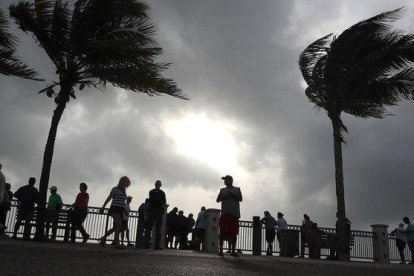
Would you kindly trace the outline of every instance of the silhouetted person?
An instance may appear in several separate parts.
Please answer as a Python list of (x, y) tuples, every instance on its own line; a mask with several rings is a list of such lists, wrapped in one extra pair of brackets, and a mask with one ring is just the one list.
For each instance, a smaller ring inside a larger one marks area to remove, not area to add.
[(268, 244), (267, 251), (266, 255), (271, 256), (273, 252), (273, 243), (276, 235), (276, 231), (275, 229), (276, 225), (276, 221), (274, 217), (272, 216), (271, 215), (269, 211), (265, 211), (264, 213), (264, 217), (260, 220), (261, 223), (265, 225), (265, 237), (266, 241)]
[(35, 203), (38, 203), (39, 198), (39, 194), (38, 189), (34, 187), (36, 180), (34, 177), (30, 177), (27, 185), (21, 187), (14, 193), (14, 197), (18, 200), (17, 214), (17, 218), (12, 239), (16, 239), (18, 231), (23, 220), (25, 221), (25, 225), (24, 230), (23, 239), (27, 240), (30, 239), (31, 225), (31, 221), (33, 218)]
[(86, 233), (85, 228), (84, 230), (83, 224), (87, 216), (88, 211), (89, 195), (86, 191), (88, 187), (86, 183), (80, 183), (79, 188), (80, 192), (77, 196), (75, 202), (72, 206), (73, 206), (72, 220), (71, 235), (71, 242), (76, 243), (76, 230), (79, 230), (83, 238), (82, 243), (86, 243), (90, 235)]
[(100, 210), (100, 213), (103, 213), (106, 205), (111, 201), (111, 205), (107, 214), (113, 218), (113, 227), (106, 232), (102, 237), (97, 240), (102, 245), (100, 246), (105, 246), (107, 237), (114, 233), (114, 242), (115, 248), (121, 248), (119, 249), (125, 248), (119, 244), (119, 235), (121, 231), (122, 227), (122, 219), (124, 212), (127, 198), (126, 189), (131, 185), (130, 179), (126, 176), (121, 177), (117, 186), (113, 188), (104, 203)]
[(406, 234), (406, 238), (408, 247), (411, 253), (411, 257), (412, 259), (410, 263), (410, 264), (414, 264), (414, 225), (409, 221), (411, 220), (407, 217), (405, 217), (404, 216), (403, 221), (406, 225), (406, 229), (402, 232)]
[(405, 257), (404, 250), (406, 246), (406, 235), (404, 225), (404, 223), (400, 223), (398, 227), (391, 232), (391, 235), (394, 235), (396, 238), (396, 246), (399, 252), (401, 260), (400, 264), (405, 264)]
[(155, 241), (153, 247), (156, 251), (162, 249), (160, 246), (161, 236), (161, 232), (162, 218), (164, 213), (166, 202), (166, 197), (164, 192), (159, 188), (163, 185), (159, 179), (155, 183), (155, 189), (152, 189), (149, 193), (149, 222), (146, 230), (145, 237), (145, 248), (150, 248), (151, 230), (155, 222)]
[(187, 244), (188, 228), (188, 223), (187, 219), (184, 215), (184, 213), (181, 209), (178, 213), (177, 220), (177, 235), (178, 239), (175, 240), (175, 247), (176, 249), (179, 242), (179, 249), (186, 249)]
[(148, 220), (148, 218), (149, 198), (147, 198), (144, 203), (141, 204), (138, 209), (138, 223), (137, 230), (136, 243), (135, 247), (139, 248), (144, 246), (145, 237), (144, 236), (146, 227), (146, 223)]
[(308, 234), (307, 240), (309, 248), (309, 258), (316, 259), (320, 259), (321, 254), (320, 251), (321, 251), (322, 237), (325, 233), (325, 232), (319, 229), (316, 222), (311, 225), (311, 230)]
[(130, 204), (132, 200), (132, 197), (128, 195), (122, 220), (121, 239), (121, 243), (123, 246), (123, 243), (125, 235), (126, 235), (127, 246), (131, 246), (134, 245), (130, 242), (129, 235), (129, 227), (128, 225), (130, 213), (131, 211)]
[(300, 257), (304, 259), (305, 245), (306, 244), (310, 245), (309, 244), (309, 235), (312, 230), (312, 226), (313, 222), (312, 222), (307, 214), (304, 214), (303, 216), (304, 220), (302, 221), (301, 230), (301, 248)]
[(281, 256), (287, 256), (287, 231), (288, 229), (286, 220), (284, 218), (284, 214), (280, 212), (278, 212), (277, 215), (276, 228), (277, 226), (277, 238), (279, 243), (280, 255)]
[(220, 230), (219, 241), (219, 246), (220, 246), (218, 255), (223, 257), (223, 244), (224, 240), (227, 240), (229, 244), (229, 248), (231, 252), (231, 256), (237, 257), (236, 248), (237, 236), (239, 233), (240, 204), (242, 200), (242, 194), (240, 188), (233, 186), (233, 179), (231, 175), (227, 175), (221, 178), (224, 180), (225, 188), (221, 188), (218, 196), (216, 200), (217, 202), (221, 202), (221, 213), (219, 223)]
[(57, 228), (59, 216), (59, 213), (63, 206), (63, 202), (60, 195), (58, 194), (57, 193), (57, 188), (56, 186), (52, 186), (48, 189), (50, 189), (51, 194), (48, 201), (46, 211), (46, 237), (48, 237), (50, 224), (52, 225), (52, 234), (50, 240), (51, 241), (55, 241), (56, 239)]
[(5, 183), (5, 188), (8, 198), (7, 200), (4, 196), (2, 203), (0, 203), (0, 236), (2, 236), (4, 232), (7, 228), (6, 223), (7, 214), (8, 212), (11, 208), (11, 201), (13, 198), (13, 193), (9, 190), (11, 190), (11, 186), (10, 183)]
[[(340, 244), (339, 241), (337, 233), (328, 233), (327, 236), (328, 245), (330, 248), (330, 254), (327, 258), (327, 259), (332, 260), (336, 260), (337, 258), (336, 254), (339, 248), (340, 249), (345, 250), (348, 248), (349, 251), (349, 245)], [(345, 218), (344, 220), (346, 232), (346, 236), (348, 241), (350, 241), (352, 235), (351, 230), (351, 223), (349, 219)], [(339, 219), (337, 219), (336, 224), (336, 229), (339, 229), (339, 223), (340, 223)], [(333, 241), (334, 245), (332, 247), (331, 245)], [(338, 213), (337, 216), (338, 218)]]
[(177, 217), (178, 209), (179, 208), (175, 207), (167, 214), (166, 227), (166, 247), (175, 248), (177, 247), (175, 246), (174, 245), (174, 237), (178, 236), (177, 235)]
[(197, 219), (195, 224), (196, 240), (197, 244), (196, 246), (196, 250), (200, 250), (200, 244), (201, 246), (201, 250), (204, 250), (204, 245), (205, 241), (206, 231), (208, 220), (207, 222), (206, 208), (203, 206), (198, 214)]
[[(191, 232), (191, 236), (192, 240), (190, 241), (193, 241), (195, 238), (194, 228), (195, 224), (194, 215), (191, 213), (190, 213), (187, 218), (188, 230), (189, 235)], [(193, 245), (192, 243), (190, 244)]]
[(0, 165), (0, 235), (4, 232), (7, 227), (5, 225), (6, 216), (7, 212), (7, 207), (10, 202), (9, 196), (6, 190), (6, 181), (5, 177), (1, 171), (2, 167), (1, 163)]

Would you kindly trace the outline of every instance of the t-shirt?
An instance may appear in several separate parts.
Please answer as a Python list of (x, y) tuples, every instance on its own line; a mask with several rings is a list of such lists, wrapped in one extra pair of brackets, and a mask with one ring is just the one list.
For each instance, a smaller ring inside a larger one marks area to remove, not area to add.
[(200, 211), (198, 215), (196, 224), (195, 228), (198, 229), (206, 229), (207, 227), (207, 221), (206, 212), (204, 211)]
[(166, 203), (166, 197), (164, 192), (160, 189), (154, 189), (149, 192), (149, 211), (154, 212), (152, 211), (163, 212), (164, 210), (164, 206)]
[(398, 227), (395, 231), (395, 232), (396, 239), (403, 240), (401, 241), (406, 241), (406, 237), (405, 228), (403, 227)]
[(412, 223), (408, 223), (410, 224), (407, 224), (406, 231), (406, 236), (407, 242), (414, 242), (414, 225)]
[(313, 223), (310, 219), (309, 221), (304, 220), (301, 227), (301, 232), (304, 233), (310, 233), (312, 231), (312, 227)]
[(265, 227), (265, 229), (275, 229), (276, 223), (276, 221), (274, 217), (270, 215), (268, 216), (266, 216), (261, 219), (261, 222), (264, 223)]
[(88, 207), (88, 204), (89, 194), (85, 192), (86, 193), (80, 192), (77, 196), (75, 202), (75, 209), (81, 211), (87, 211)]
[(63, 205), (63, 202), (59, 194), (55, 193), (56, 194), (51, 194), (48, 201), (47, 208), (49, 210), (56, 210)]
[(39, 194), (38, 189), (30, 185), (26, 185), (22, 187), (21, 187), (14, 193), (14, 197), (18, 199), (19, 203), (19, 209), (30, 211), (34, 209), (34, 204), (38, 202)]
[(288, 230), (287, 223), (285, 219), (283, 218), (281, 218), (276, 221), (277, 229), (278, 230)]
[(118, 207), (125, 208), (127, 197), (125, 190), (117, 186), (111, 189), (110, 195), (112, 198), (111, 207), (113, 206)]
[(221, 215), (225, 214), (233, 216), (237, 218), (240, 218), (240, 201), (235, 198), (231, 196), (229, 196), (230, 193), (237, 196), (241, 198), (242, 196), (240, 188), (232, 186), (231, 187), (227, 187), (221, 188), (218, 197), (221, 201)]

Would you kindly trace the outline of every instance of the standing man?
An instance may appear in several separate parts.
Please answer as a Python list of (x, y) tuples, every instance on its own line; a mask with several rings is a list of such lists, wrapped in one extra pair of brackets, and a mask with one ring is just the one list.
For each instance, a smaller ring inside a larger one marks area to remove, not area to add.
[(63, 206), (63, 202), (60, 195), (58, 194), (57, 193), (57, 186), (53, 186), (49, 188), (51, 193), (47, 204), (46, 215), (46, 237), (48, 237), (49, 233), (49, 227), (51, 223), (52, 225), (52, 234), (50, 240), (51, 241), (55, 241), (56, 239), (57, 227), (58, 223), (59, 213)]
[(305, 244), (308, 244), (309, 246), (309, 240), (310, 234), (312, 231), (312, 227), (313, 223), (310, 219), (310, 217), (306, 214), (304, 214), (303, 217), (304, 218), (302, 222), (301, 231), (301, 247), (300, 258), (304, 258), (305, 248)]
[(166, 197), (164, 192), (159, 188), (163, 185), (159, 179), (155, 183), (155, 189), (152, 189), (149, 193), (149, 219), (147, 227), (145, 234), (145, 248), (150, 248), (151, 230), (155, 222), (155, 241), (153, 246), (154, 250), (161, 250), (160, 244), (161, 238), (161, 231), (162, 219), (166, 203)]
[(219, 245), (220, 247), (218, 255), (223, 256), (223, 245), (224, 239), (228, 241), (232, 257), (238, 257), (235, 248), (236, 246), (237, 236), (239, 233), (240, 204), (242, 200), (242, 194), (240, 188), (233, 186), (233, 179), (231, 175), (227, 175), (221, 178), (223, 180), (226, 187), (220, 189), (219, 195), (216, 200), (217, 202), (221, 202), (221, 213), (219, 223), (220, 230), (219, 241)]
[(276, 225), (276, 221), (274, 217), (272, 216), (271, 215), (269, 211), (265, 211), (264, 213), (264, 217), (260, 220), (261, 223), (265, 225), (265, 238), (268, 244), (267, 251), (266, 255), (271, 256), (273, 252), (273, 243), (276, 235), (276, 231), (275, 229)]
[(35, 205), (34, 207), (35, 203), (38, 203), (39, 198), (39, 194), (38, 189), (34, 187), (36, 180), (34, 177), (30, 177), (27, 185), (21, 187), (15, 192), (14, 197), (18, 199), (17, 216), (17, 220), (15, 226), (13, 235), (12, 239), (16, 239), (18, 228), (19, 230), (22, 220), (26, 221), (24, 229), (23, 239), (28, 240), (30, 239), (31, 227), (31, 219), (32, 221)]
[(7, 208), (10, 202), (10, 200), (8, 194), (6, 190), (6, 182), (5, 177), (1, 171), (2, 167), (1, 163), (0, 166), (0, 235), (2, 234), (7, 227), (5, 225), (5, 221), (7, 212)]
[(280, 252), (280, 256), (287, 256), (287, 231), (288, 229), (286, 220), (284, 218), (284, 214), (280, 212), (277, 213), (277, 218), (278, 218), (276, 222), (277, 232), (277, 237), (279, 244)]
[(411, 253), (411, 260), (410, 264), (414, 264), (414, 225), (411, 223), (409, 218), (408, 217), (404, 217), (403, 220), (403, 222), (407, 225), (405, 231), (406, 237), (408, 247)]

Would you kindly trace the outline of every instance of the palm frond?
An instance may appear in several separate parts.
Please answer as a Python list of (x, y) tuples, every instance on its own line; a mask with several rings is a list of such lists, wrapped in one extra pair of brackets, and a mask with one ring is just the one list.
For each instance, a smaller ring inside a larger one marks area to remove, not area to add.
[(38, 73), (32, 69), (31, 69), (19, 59), (16, 57), (14, 49), (0, 49), (0, 73), (9, 76), (15, 76), (27, 79), (36, 80), (40, 81), (43, 79), (38, 78)]

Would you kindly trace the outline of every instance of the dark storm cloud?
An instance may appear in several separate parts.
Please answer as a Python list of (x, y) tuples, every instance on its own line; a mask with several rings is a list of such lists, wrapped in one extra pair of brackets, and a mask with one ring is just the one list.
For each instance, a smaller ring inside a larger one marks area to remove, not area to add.
[[(122, 174), (131, 175), (134, 181), (130, 191), (138, 201), (143, 200), (156, 178), (163, 179), (167, 193), (173, 189), (179, 189), (180, 196), (171, 197), (174, 205), (185, 204), (198, 211), (200, 198), (211, 198), (220, 186), (219, 172), (198, 161), (177, 153), (174, 140), (165, 134), (164, 123), (169, 120), (177, 120), (189, 114), (204, 114), (216, 122), (235, 121), (236, 129), (232, 133), (239, 148), (238, 163), (246, 174), (235, 179), (245, 192), (242, 207), (243, 218), (248, 219), (253, 215), (261, 215), (266, 208), (272, 212), (283, 211), (290, 223), (299, 223), (301, 215), (306, 212), (322, 225), (333, 225), (336, 202), (334, 184), (333, 145), (330, 122), (323, 112), (316, 112), (305, 96), (297, 61), (300, 52), (310, 43), (325, 34), (339, 31), (358, 21), (388, 9), (407, 4), (406, 17), (414, 14), (407, 1), (389, 2), (349, 1), (345, 2), (319, 1), (280, 1), (160, 1), (149, 1), (151, 18), (158, 27), (157, 38), (165, 52), (160, 60), (173, 63), (167, 75), (173, 77), (192, 101), (183, 101), (169, 97), (149, 97), (108, 87), (105, 92), (90, 90), (80, 92), (76, 101), (70, 102), (63, 116), (58, 133), (50, 182), (57, 185), (68, 203), (75, 197), (77, 184), (83, 180), (91, 184), (93, 205), (101, 204), (110, 188)], [(358, 228), (367, 228), (370, 223), (395, 223), (403, 214), (413, 215), (409, 196), (413, 192), (409, 167), (414, 161), (412, 140), (414, 129), (409, 126), (413, 119), (412, 103), (391, 109), (397, 116), (381, 120), (363, 120), (345, 116), (344, 120), (350, 131), (344, 151), (345, 186), (348, 215)], [(0, 159), (4, 164), (4, 170), (18, 187), (31, 175), (40, 176), (41, 162), (51, 116), (54, 105), (48, 98), (34, 93), (45, 85), (13, 78), (1, 77), (0, 111), (2, 132), (0, 136)], [(41, 50), (31, 43), (30, 38), (20, 34), (22, 40), (21, 53), (24, 59), (53, 81), (54, 70)], [(203, 188), (205, 194), (196, 195), (184, 192), (191, 187)], [(14, 1), (5, 1), (0, 4), (3, 9)], [(215, 201), (206, 203), (216, 208)]]

